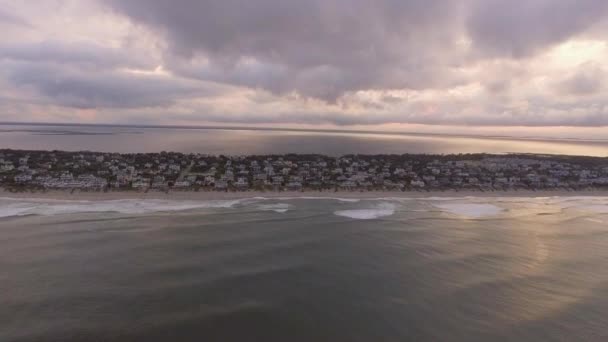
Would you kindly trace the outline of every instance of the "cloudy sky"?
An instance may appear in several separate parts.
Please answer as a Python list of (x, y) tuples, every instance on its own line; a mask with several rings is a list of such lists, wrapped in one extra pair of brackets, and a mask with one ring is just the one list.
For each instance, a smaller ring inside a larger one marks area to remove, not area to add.
[(466, 130), (487, 127), (518, 127), (529, 130), (591, 130), (608, 125), (608, 1), (596, 0), (206, 0), (45, 0), (34, 1), (0, 0), (0, 121), (75, 122), (170, 124), (213, 124), (342, 127), (459, 127)]

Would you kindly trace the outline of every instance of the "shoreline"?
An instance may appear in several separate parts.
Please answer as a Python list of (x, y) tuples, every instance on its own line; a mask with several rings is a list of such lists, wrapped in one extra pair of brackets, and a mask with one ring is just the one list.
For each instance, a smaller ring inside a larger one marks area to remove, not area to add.
[(191, 191), (171, 191), (167, 192), (155, 191), (142, 192), (134, 191), (114, 191), (106, 192), (86, 191), (54, 190), (27, 192), (11, 192), (1, 188), (0, 197), (15, 199), (39, 199), (85, 201), (96, 201), (134, 199), (175, 200), (233, 200), (260, 197), (270, 199), (295, 199), (299, 198), (306, 199), (334, 199), (338, 198), (345, 199), (408, 198), (417, 198), (422, 199), (435, 197), (455, 198), (474, 197), (478, 198), (515, 197), (526, 197), (530, 198), (549, 197), (608, 197), (608, 190), (601, 190), (597, 189), (572, 191), (564, 190), (544, 190), (540, 191), (528, 190), (494, 191), (455, 190), (437, 191), (366, 191), (362, 192), (352, 191), (325, 191), (321, 192), (317, 191), (294, 192), (290, 191), (278, 192), (247, 191), (237, 192)]

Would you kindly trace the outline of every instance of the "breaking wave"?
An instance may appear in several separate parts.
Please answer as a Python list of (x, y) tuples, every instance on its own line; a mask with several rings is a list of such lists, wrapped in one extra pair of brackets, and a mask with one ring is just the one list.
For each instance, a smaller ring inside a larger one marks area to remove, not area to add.
[(279, 213), (284, 213), (288, 211), (290, 207), (290, 205), (286, 203), (276, 203), (278, 204), (274, 204), (260, 205), (258, 206), (258, 210), (265, 211), (273, 211)]
[(391, 203), (380, 203), (376, 208), (364, 209), (342, 210), (333, 212), (335, 215), (345, 217), (356, 219), (364, 220), (375, 219), (382, 217), (390, 216), (394, 214), (396, 206)]
[(302, 200), (325, 200), (342, 202), (346, 206), (352, 204), (351, 208), (347, 207), (337, 211), (329, 210), (336, 215), (356, 219), (373, 219), (393, 215), (397, 206), (405, 206), (411, 211), (421, 212), (436, 209), (466, 218), (492, 217), (508, 211), (510, 215), (556, 214), (564, 210), (581, 213), (608, 214), (608, 197), (577, 196), (565, 197), (436, 197), (391, 197), (369, 198), (351, 198), (304, 196), (296, 197), (251, 197), (235, 199), (214, 200), (146, 199), (95, 200), (68, 200), (0, 197), (0, 218), (5, 217), (33, 215), (46, 215), (110, 212), (126, 214), (144, 214), (156, 212), (171, 212), (201, 209), (247, 207), (262, 211), (284, 213), (294, 208), (291, 201)]
[(149, 199), (145, 200), (133, 199), (96, 201), (74, 201), (52, 200), (28, 200), (0, 199), (0, 217), (35, 215), (49, 216), (53, 215), (64, 214), (111, 212), (126, 214), (143, 214), (157, 212), (169, 212), (210, 208), (231, 208), (243, 201), (241, 200), (221, 200), (199, 201), (186, 201), (164, 200)]
[(359, 202), (363, 199), (364, 200), (369, 198), (348, 198), (334, 197), (312, 196), (292, 196), (290, 197), (286, 196), (284, 197), (254, 197), (251, 199), (262, 200), (332, 200), (342, 202), (351, 203), (355, 203)]

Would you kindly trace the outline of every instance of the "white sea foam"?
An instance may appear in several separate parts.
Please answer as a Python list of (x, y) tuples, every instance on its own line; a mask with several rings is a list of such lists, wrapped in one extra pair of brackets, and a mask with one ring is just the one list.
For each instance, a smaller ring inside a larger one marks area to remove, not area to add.
[(334, 214), (338, 216), (347, 217), (355, 219), (366, 220), (389, 216), (393, 215), (395, 211), (395, 205), (391, 203), (381, 203), (374, 208), (366, 209), (361, 209), (345, 210), (335, 211)]
[(475, 203), (443, 203), (439, 204), (433, 204), (433, 206), (447, 212), (457, 215), (470, 218), (479, 218), (489, 216), (494, 216), (502, 212), (504, 210), (497, 206), (491, 204)]
[[(278, 197), (273, 199), (284, 200), (330, 200), (342, 202), (355, 203), (361, 201), (361, 199), (357, 198), (349, 198), (333, 197), (311, 196), (303, 196), (299, 197)], [(269, 198), (272, 199), (274, 198)]]
[(0, 218), (5, 217), (17, 216), (21, 216), (28, 215), (28, 211), (32, 209), (32, 207), (26, 206), (5, 205), (7, 206), (2, 206), (0, 209)]
[[(529, 213), (558, 213), (563, 210), (573, 210), (581, 212), (603, 214), (608, 213), (608, 197), (592, 196), (517, 197), (427, 197), (415, 198), (411, 197), (353, 198), (303, 196), (299, 197), (254, 197), (230, 200), (187, 200), (133, 199), (88, 201), (84, 200), (70, 200), (0, 197), (0, 217), (32, 215), (50, 215), (95, 212), (114, 212), (128, 214), (143, 214), (157, 212), (168, 212), (212, 208), (231, 208), (238, 205), (244, 206), (257, 205), (258, 210), (282, 213), (292, 209), (288, 203), (293, 200), (332, 200), (348, 203), (368, 203), (371, 207), (360, 209), (341, 210), (335, 212), (336, 215), (358, 219), (373, 219), (394, 214), (395, 203), (413, 203), (418, 202), (423, 205), (431, 205), (443, 211), (464, 217), (475, 218), (497, 215), (503, 211), (502, 207), (509, 208), (512, 215), (522, 212)], [(276, 201), (279, 200), (289, 202), (260, 205), (259, 201)], [(409, 210), (422, 210), (418, 206)]]
[(190, 201), (166, 200), (159, 200), (153, 199), (145, 200), (133, 199), (98, 201), (76, 201), (54, 200), (5, 200), (0, 200), (0, 217), (20, 216), (29, 215), (41, 215), (48, 216), (62, 214), (91, 213), (98, 212), (113, 212), (127, 214), (141, 214), (157, 212), (168, 212), (210, 208), (230, 208), (240, 203), (242, 200)]
[(284, 213), (288, 211), (290, 207), (290, 205), (286, 203), (276, 203), (278, 204), (274, 204), (260, 205), (258, 206), (258, 210), (265, 211), (273, 211), (279, 213)]
[(360, 199), (352, 198), (332, 198), (334, 199), (341, 202), (354, 203), (360, 202)]
[(292, 197), (256, 197), (253, 199), (266, 200), (332, 200), (341, 202), (354, 203), (359, 202), (362, 200), (358, 198), (347, 198), (333, 197), (311, 196), (300, 196), (294, 197), (296, 196)]

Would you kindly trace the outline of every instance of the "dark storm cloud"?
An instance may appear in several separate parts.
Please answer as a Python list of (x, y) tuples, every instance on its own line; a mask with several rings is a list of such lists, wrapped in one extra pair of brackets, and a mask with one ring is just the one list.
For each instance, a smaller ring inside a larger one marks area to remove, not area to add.
[[(448, 52), (456, 40), (454, 28), (457, 24), (460, 5), (455, 1), (423, 0), (317, 0), (301, 1), (267, 0), (254, 1), (244, 0), (210, 1), (188, 0), (142, 0), (122, 1), (106, 0), (110, 5), (133, 20), (165, 35), (169, 48), (167, 60), (170, 68), (190, 77), (206, 78), (236, 84), (267, 89), (277, 93), (296, 91), (306, 95), (330, 100), (334, 100), (346, 91), (374, 88), (427, 88), (452, 83), (450, 70), (443, 65), (444, 51)], [(209, 64), (188, 61), (199, 54), (209, 59)]]
[[(583, 31), (606, 16), (608, 1), (588, 0), (465, 0), (459, 1), (425, 0), (313, 0), (299, 1), (277, 0), (228, 0), (224, 1), (200, 0), (103, 0), (117, 11), (165, 36), (168, 46), (166, 62), (169, 68), (184, 76), (266, 89), (278, 94), (296, 91), (304, 95), (333, 101), (348, 91), (397, 88), (421, 89), (450, 87), (467, 82), (454, 70), (475, 58), (528, 56)], [(472, 42), (472, 50), (465, 54), (457, 42), (468, 35)], [(197, 55), (207, 59), (205, 63), (197, 63)]]
[(168, 106), (174, 103), (178, 98), (197, 96), (205, 96), (216, 94), (213, 90), (192, 82), (167, 78), (160, 76), (129, 74), (118, 72), (85, 72), (77, 71), (51, 64), (34, 64), (25, 62), (0, 64), (1, 67), (8, 71), (7, 80), (16, 88), (25, 88), (32, 89), (52, 103), (63, 106), (83, 109), (104, 108), (130, 108)]
[(477, 0), (470, 11), (467, 25), (469, 34), (476, 48), (487, 54), (504, 57), (525, 57), (535, 53), (547, 47), (565, 40), (576, 34), (580, 33), (607, 17), (608, 9), (608, 1), (599, 0)]
[[(416, 33), (431, 33), (436, 29), (442, 31), (455, 6), (453, 1), (425, 0), (328, 0), (287, 1), (275, 0), (260, 0), (256, 1), (236, 0), (217, 1), (205, 0), (136, 0), (128, 1), (106, 0), (114, 7), (135, 20), (160, 29), (168, 34), (172, 48), (180, 54), (189, 56), (201, 50), (218, 57), (260, 56), (267, 60), (274, 60), (302, 66), (315, 66), (323, 63), (330, 64), (358, 63), (376, 58), (390, 59), (389, 47), (385, 46), (388, 40), (393, 39), (397, 42), (404, 42)], [(437, 25), (442, 18), (444, 25)]]

